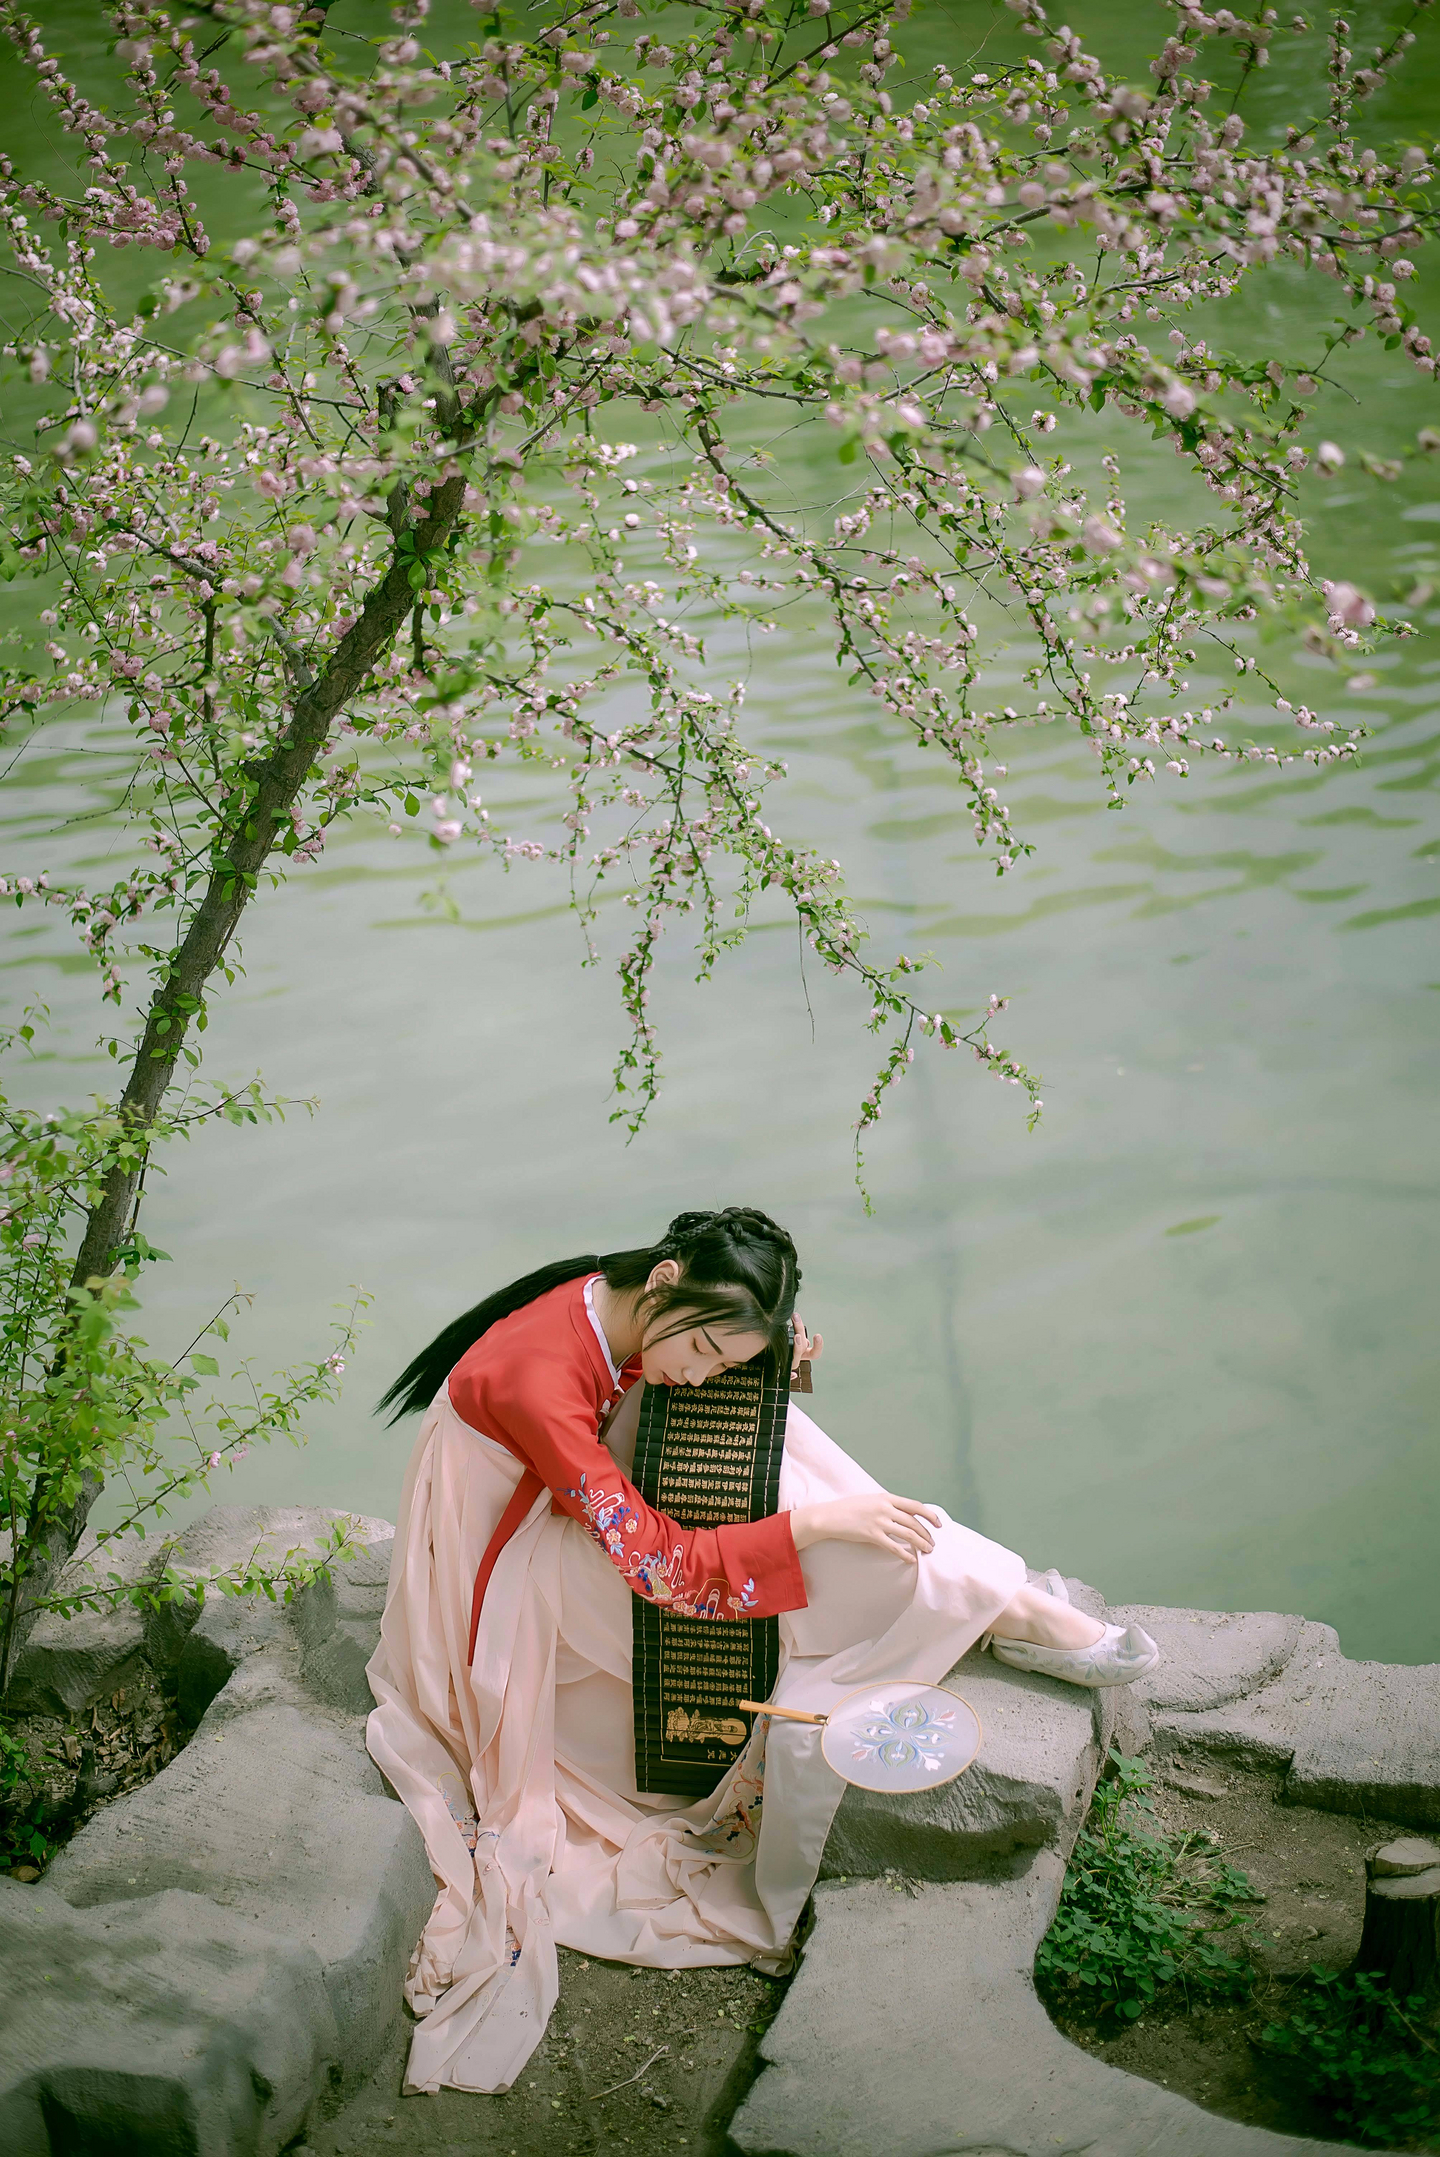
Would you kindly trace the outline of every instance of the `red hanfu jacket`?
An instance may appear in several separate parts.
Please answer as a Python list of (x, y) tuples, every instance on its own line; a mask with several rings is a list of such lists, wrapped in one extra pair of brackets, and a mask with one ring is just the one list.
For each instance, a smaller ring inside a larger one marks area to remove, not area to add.
[(807, 1599), (788, 1512), (711, 1529), (686, 1529), (645, 1502), (599, 1439), (601, 1420), (641, 1374), (638, 1357), (624, 1367), (617, 1387), (585, 1303), (585, 1276), (550, 1291), (492, 1326), (455, 1366), (447, 1383), (450, 1402), (462, 1422), (511, 1451), (527, 1468), (477, 1572), (472, 1609), (471, 1659), (485, 1590), (501, 1550), (526, 1516), (543, 1486), (550, 1489), (557, 1509), (582, 1522), (634, 1592), (692, 1617), (722, 1619), (765, 1617), (806, 1607)]

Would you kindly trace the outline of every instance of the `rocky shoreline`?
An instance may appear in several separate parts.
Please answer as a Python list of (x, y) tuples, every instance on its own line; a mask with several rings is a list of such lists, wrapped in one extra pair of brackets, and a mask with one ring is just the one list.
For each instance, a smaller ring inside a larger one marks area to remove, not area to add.
[[(20, 1701), (83, 1710), (144, 1659), (170, 1676), (194, 1735), (157, 1776), (97, 1810), (36, 1883), (0, 1879), (0, 2149), (27, 2157), (123, 2142), (217, 2157), (271, 2157), (347, 2105), (401, 2039), (401, 1976), (434, 1894), (419, 1834), (364, 1752), (365, 1666), (376, 1637), (390, 1559), (389, 1524), (363, 1521), (360, 1556), (283, 1607), (222, 1598), (142, 1619), (135, 1611), (39, 1628), (20, 1672)], [(1107, 1748), (1146, 1754), (1180, 1790), (1220, 1771), (1268, 1771), (1293, 1803), (1422, 1829), (1440, 1827), (1440, 1669), (1349, 1662), (1331, 1628), (1295, 1616), (1134, 1608), (1109, 1613), (1145, 1625), (1165, 1650), (1160, 1670), (1138, 1687), (1091, 1695), (969, 1655), (946, 1680), (978, 1710), (986, 1742), (970, 1772), (922, 1799), (881, 1799), (847, 1789), (827, 1846), (803, 1965), (754, 2052), (727, 2128), (733, 2147), (752, 2157), (922, 2157), (943, 2149), (1051, 2155), (1058, 2146), (1194, 2157), (1315, 2157), (1339, 2147), (1225, 2120), (1066, 2041), (1038, 2002), (1030, 1971)], [(185, 1562), (222, 1565), (266, 1538), (280, 1551), (323, 1536), (335, 1513), (218, 1508), (184, 1535)], [(652, 2114), (651, 2146), (701, 2146), (680, 2121)], [(1074, 1581), (1071, 1596), (1099, 1614), (1100, 1596)]]

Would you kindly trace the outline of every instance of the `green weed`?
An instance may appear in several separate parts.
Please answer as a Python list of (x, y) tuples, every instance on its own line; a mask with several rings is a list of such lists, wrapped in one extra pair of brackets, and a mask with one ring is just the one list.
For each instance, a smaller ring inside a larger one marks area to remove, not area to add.
[(1433, 2148), (1440, 2125), (1440, 2047), (1420, 2025), (1431, 2004), (1418, 1997), (1399, 2001), (1377, 1975), (1340, 1974), (1316, 1967), (1302, 1997), (1284, 2023), (1267, 2026), (1259, 2041), (1271, 2055), (1291, 2063), (1347, 2136), (1375, 2147)]
[(42, 1871), (54, 1854), (57, 1846), (44, 1827), (46, 1812), (43, 1798), (34, 1793), (32, 1783), (33, 1767), (25, 1744), (0, 1721), (0, 1871), (20, 1865), (31, 1865)]
[(1245, 1923), (1245, 1906), (1261, 1900), (1242, 1871), (1215, 1856), (1204, 1834), (1168, 1835), (1155, 1817), (1150, 1773), (1143, 1762), (1111, 1751), (1111, 1775), (1097, 1787), (1090, 1812), (1073, 1852), (1054, 1921), (1036, 1956), (1035, 1975), (1044, 1994), (1090, 2013), (1134, 2020), (1153, 2004), (1163, 1987), (1179, 1983), (1190, 1993), (1231, 1994), (1247, 1991), (1252, 1980), (1249, 1959), (1216, 1942), (1214, 1934), (1235, 1934)]

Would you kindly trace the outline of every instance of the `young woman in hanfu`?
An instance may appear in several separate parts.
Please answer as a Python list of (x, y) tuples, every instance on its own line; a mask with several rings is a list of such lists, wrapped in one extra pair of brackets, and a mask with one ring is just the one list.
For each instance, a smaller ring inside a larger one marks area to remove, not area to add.
[(818, 1728), (762, 1718), (714, 1795), (695, 1804), (637, 1789), (634, 1751), (631, 1597), (716, 1621), (779, 1616), (780, 1668), (773, 1704), (823, 1713), (850, 1691), (883, 1678), (938, 1682), (983, 1635), (1003, 1660), (1089, 1686), (1127, 1682), (1151, 1667), (1158, 1651), (1138, 1628), (1104, 1627), (1067, 1603), (1058, 1575), (1031, 1587), (1023, 1560), (929, 1505), (885, 1491), (790, 1401), (775, 1514), (711, 1529), (687, 1529), (649, 1507), (630, 1480), (642, 1378), (651, 1386), (695, 1386), (770, 1349), (798, 1361), (820, 1352), (793, 1311), (800, 1273), (792, 1240), (760, 1211), (735, 1207), (679, 1216), (655, 1247), (553, 1264), (502, 1290), (450, 1326), (407, 1369), (381, 1405), (426, 1411), (404, 1485), (381, 1642), (370, 1665), (369, 1751), (420, 1825), (440, 1891), (407, 1975), (406, 1996), (419, 2019), (406, 2078), (409, 2091), (508, 2089), (539, 2042), (558, 1994), (557, 1943), (599, 1958), (663, 1968), (745, 1963), (782, 1971), (844, 1786), (820, 1756)]

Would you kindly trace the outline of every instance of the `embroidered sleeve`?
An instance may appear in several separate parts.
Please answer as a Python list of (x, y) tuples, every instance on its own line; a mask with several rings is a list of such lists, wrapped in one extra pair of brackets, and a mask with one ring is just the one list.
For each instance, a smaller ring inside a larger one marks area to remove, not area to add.
[(645, 1503), (634, 1487), (612, 1464), (581, 1469), (577, 1483), (554, 1491), (565, 1510), (583, 1522), (634, 1592), (691, 1617), (719, 1619), (761, 1617), (805, 1607), (806, 1595), (787, 1513), (710, 1530), (687, 1530)]
[(634, 1593), (693, 1617), (723, 1620), (769, 1616), (806, 1607), (807, 1599), (788, 1512), (712, 1529), (686, 1529), (647, 1504), (599, 1441), (590, 1404), (561, 1382), (547, 1399), (540, 1387), (507, 1388), (504, 1400), (490, 1397), (484, 1422), (452, 1393), (453, 1404), (464, 1419), (510, 1446), (539, 1473), (562, 1509), (584, 1525)]

